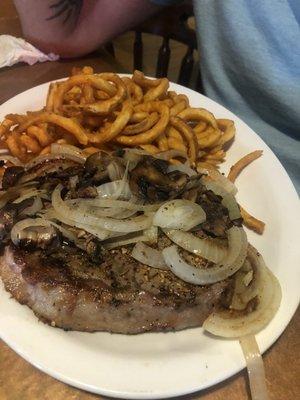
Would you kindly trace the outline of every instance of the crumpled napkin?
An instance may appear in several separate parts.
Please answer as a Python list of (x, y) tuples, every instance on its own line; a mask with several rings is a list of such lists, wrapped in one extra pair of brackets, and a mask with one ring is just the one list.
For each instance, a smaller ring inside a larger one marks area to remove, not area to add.
[(20, 62), (24, 62), (30, 65), (37, 63), (35, 62), (55, 61), (59, 59), (59, 56), (52, 53), (47, 55), (43, 53), (32, 45), (21, 38), (17, 38), (9, 35), (0, 35), (0, 68), (10, 66)]

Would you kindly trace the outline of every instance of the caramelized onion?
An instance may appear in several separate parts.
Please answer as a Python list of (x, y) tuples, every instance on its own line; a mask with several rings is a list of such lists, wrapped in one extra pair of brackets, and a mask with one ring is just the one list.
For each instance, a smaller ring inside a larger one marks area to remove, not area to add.
[(222, 186), (220, 184), (213, 181), (208, 181), (204, 179), (204, 184), (207, 189), (212, 191), (217, 195), (222, 197), (222, 202), (221, 200), (222, 205), (228, 209), (230, 219), (233, 220), (241, 218), (240, 210), (235, 198), (233, 194), (230, 193)]
[(32, 205), (24, 209), (19, 215), (22, 216), (32, 216), (36, 214), (42, 210), (43, 206), (43, 204), (41, 199), (38, 195), (37, 197), (35, 197)]
[(47, 211), (44, 215), (44, 217), (50, 220), (54, 219), (61, 222), (66, 225), (80, 229), (84, 230), (89, 233), (90, 233), (96, 237), (100, 240), (104, 240), (112, 236), (112, 234), (109, 230), (102, 229), (95, 225), (91, 225), (85, 224), (78, 222), (73, 221), (65, 216), (61, 214), (58, 214), (54, 209)]
[(83, 163), (84, 163), (86, 159), (86, 157), (82, 151), (78, 147), (68, 144), (64, 144), (52, 143), (51, 146), (51, 154), (55, 154), (60, 155), (67, 158), (69, 156), (74, 157), (79, 160), (80, 159), (82, 164)]
[(203, 325), (204, 329), (215, 335), (230, 338), (237, 338), (257, 333), (265, 327), (272, 319), (276, 313), (280, 305), (281, 299), (281, 290), (280, 285), (277, 279), (267, 267), (261, 255), (251, 246), (248, 247), (248, 256), (251, 262), (255, 264), (257, 269), (256, 277), (257, 281), (257, 296), (258, 304), (253, 312), (248, 313), (244, 311), (239, 311), (225, 310), (213, 312), (206, 320)]
[(84, 162), (81, 157), (79, 157), (76, 155), (67, 154), (63, 153), (65, 154), (47, 154), (41, 155), (33, 159), (25, 165), (26, 170), (28, 170), (42, 163), (47, 162), (53, 160), (62, 160), (60, 159), (70, 160), (80, 164), (83, 164)]
[(51, 227), (51, 224), (47, 221), (41, 218), (31, 219), (33, 218), (30, 218), (19, 221), (13, 227), (11, 231), (11, 238), (12, 242), (16, 245), (18, 245), (23, 236), (23, 233), (26, 229), (34, 227)]
[[(227, 178), (218, 171), (214, 169), (197, 168), (198, 172), (209, 176), (215, 182), (225, 190), (225, 191), (234, 195), (237, 193), (237, 189), (235, 185)], [(203, 177), (203, 181), (207, 181), (207, 177)]]
[(176, 199), (169, 201), (165, 202), (158, 210), (155, 214), (153, 220), (153, 224), (162, 228), (171, 229), (178, 229), (182, 230), (187, 231), (205, 221), (206, 215), (204, 211), (201, 206), (191, 201), (182, 199)]
[(0, 155), (0, 160), (5, 162), (7, 161), (11, 163), (16, 166), (23, 166), (22, 162), (17, 158), (7, 154), (3, 154), (5, 155)]
[(132, 251), (131, 256), (138, 261), (148, 266), (150, 266), (159, 269), (168, 270), (168, 267), (165, 262), (163, 257), (162, 252), (152, 248), (141, 242), (138, 242), (134, 247)]
[(129, 186), (128, 182), (122, 180), (118, 180), (116, 181), (108, 182), (101, 185), (97, 187), (98, 195), (101, 198), (106, 199), (119, 199), (128, 200), (132, 197), (132, 193)]
[(219, 243), (215, 240), (210, 238), (201, 238), (197, 237), (191, 233), (179, 231), (180, 230), (169, 230), (163, 229), (164, 233), (176, 244), (191, 253), (195, 254), (204, 258), (212, 262), (217, 263), (226, 257), (227, 251), (226, 247), (221, 247)]
[(149, 228), (152, 224), (152, 218), (148, 216), (142, 215), (131, 219), (119, 220), (111, 218), (99, 217), (94, 216), (87, 212), (83, 212), (73, 207), (69, 206), (62, 200), (61, 195), (62, 185), (58, 185), (53, 192), (52, 197), (52, 204), (54, 208), (58, 215), (61, 215), (75, 222), (85, 225), (98, 225), (102, 229), (103, 229), (115, 232), (134, 232)]
[(196, 268), (184, 261), (179, 254), (176, 246), (171, 246), (163, 250), (163, 255), (166, 263), (176, 276), (187, 282), (197, 285), (202, 285), (214, 283), (223, 280), (232, 275), (241, 267), (245, 260), (247, 249), (247, 240), (246, 235), (242, 228), (233, 227), (228, 230), (228, 249), (226, 257), (218, 264), (209, 268)]
[(197, 175), (197, 172), (188, 166), (189, 165), (183, 164), (180, 164), (176, 165), (170, 165), (168, 168), (167, 172), (179, 171), (186, 174), (191, 177)]

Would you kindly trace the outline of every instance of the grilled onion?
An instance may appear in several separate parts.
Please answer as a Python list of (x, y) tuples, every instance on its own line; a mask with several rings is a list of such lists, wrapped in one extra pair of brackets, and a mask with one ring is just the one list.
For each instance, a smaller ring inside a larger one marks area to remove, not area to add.
[[(227, 192), (233, 195), (237, 194), (237, 189), (235, 185), (227, 178), (218, 171), (214, 169), (210, 169), (208, 170), (204, 168), (197, 168), (198, 172), (207, 175)], [(208, 181), (207, 177), (202, 177), (203, 181)]]
[(116, 181), (108, 182), (101, 185), (97, 187), (98, 195), (100, 198), (107, 199), (119, 199), (128, 200), (132, 197), (132, 193), (129, 186), (128, 182), (122, 180), (118, 180)]
[(138, 242), (134, 247), (132, 251), (131, 256), (138, 261), (148, 266), (154, 267), (159, 269), (168, 270), (168, 267), (165, 262), (161, 252), (157, 250), (152, 248), (141, 242)]
[(31, 206), (29, 206), (22, 211), (21, 212), (19, 215), (22, 216), (32, 216), (36, 214), (42, 210), (43, 206), (43, 204), (41, 198), (38, 196), (34, 198), (33, 203)]
[(241, 218), (240, 210), (235, 198), (233, 194), (229, 193), (228, 192), (224, 187), (217, 183), (213, 181), (210, 181), (204, 180), (204, 184), (207, 189), (212, 191), (217, 195), (222, 197), (222, 202), (221, 200), (222, 205), (228, 209), (230, 219), (233, 220), (240, 218)]
[(200, 256), (212, 262), (217, 263), (226, 257), (227, 251), (226, 247), (221, 247), (214, 239), (208, 238), (201, 238), (197, 237), (191, 233), (179, 231), (180, 230), (169, 230), (163, 229), (164, 233), (176, 244), (189, 252)]
[(25, 165), (25, 170), (29, 170), (39, 164), (53, 160), (70, 160), (75, 162), (79, 164), (83, 164), (84, 162), (82, 158), (76, 155), (67, 154), (63, 153), (65, 154), (47, 154), (41, 155), (33, 159)]
[(73, 221), (65, 216), (61, 214), (59, 214), (53, 209), (51, 209), (44, 213), (44, 217), (47, 219), (51, 220), (53, 219), (61, 222), (66, 225), (84, 230), (89, 233), (90, 233), (96, 237), (100, 240), (104, 240), (112, 236), (112, 234), (109, 230), (102, 229), (95, 225), (81, 224), (83, 223)]
[(134, 232), (142, 230), (149, 228), (152, 224), (152, 218), (149, 216), (142, 215), (131, 219), (119, 220), (111, 218), (100, 217), (96, 217), (87, 212), (82, 212), (79, 210), (67, 205), (62, 199), (61, 196), (62, 185), (58, 185), (53, 192), (52, 197), (52, 204), (57, 214), (67, 218), (75, 222), (85, 225), (98, 225), (102, 229), (103, 229), (115, 232)]
[(257, 333), (265, 327), (272, 319), (276, 313), (280, 305), (281, 297), (281, 290), (280, 285), (277, 279), (267, 267), (262, 257), (255, 248), (249, 245), (248, 252), (248, 257), (252, 263), (256, 266), (257, 292), (257, 296), (258, 304), (255, 310), (251, 312), (226, 310), (213, 312), (206, 320), (203, 325), (204, 329), (213, 334), (218, 336), (230, 338), (237, 338)]
[(0, 160), (6, 162), (8, 161), (9, 162), (16, 166), (23, 166), (22, 162), (17, 158), (7, 154), (2, 154), (4, 155), (0, 155)]
[(223, 280), (232, 275), (241, 267), (245, 260), (247, 249), (247, 242), (246, 235), (242, 228), (233, 227), (228, 230), (228, 249), (226, 257), (218, 264), (210, 268), (197, 268), (185, 262), (178, 253), (176, 246), (171, 246), (163, 250), (163, 255), (166, 263), (176, 276), (187, 282), (198, 285), (202, 285), (214, 283)]
[(188, 166), (189, 165), (183, 164), (180, 164), (176, 165), (170, 165), (168, 168), (167, 172), (179, 171), (186, 174), (191, 177), (197, 175), (197, 172)]
[(74, 157), (79, 160), (80, 159), (82, 164), (86, 161), (86, 157), (82, 151), (78, 147), (68, 144), (64, 144), (52, 143), (51, 146), (51, 154), (56, 154), (68, 158), (68, 156)]
[(171, 229), (178, 229), (182, 230), (187, 231), (205, 221), (206, 215), (204, 211), (201, 206), (191, 201), (182, 199), (177, 199), (166, 202), (162, 205), (155, 214), (153, 220), (153, 224), (162, 228)]
[(20, 221), (16, 223), (13, 227), (11, 231), (11, 238), (12, 242), (16, 245), (18, 245), (19, 241), (22, 239), (24, 230), (34, 227), (51, 227), (51, 226), (50, 222), (45, 220), (41, 218), (31, 219), (33, 218), (29, 218)]

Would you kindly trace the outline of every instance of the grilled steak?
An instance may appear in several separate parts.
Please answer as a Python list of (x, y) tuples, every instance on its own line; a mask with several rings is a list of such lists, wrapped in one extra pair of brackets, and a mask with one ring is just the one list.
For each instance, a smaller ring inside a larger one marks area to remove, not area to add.
[(230, 279), (205, 287), (188, 284), (179, 279), (170, 272), (153, 269), (137, 262), (131, 256), (128, 248), (104, 251), (103, 262), (98, 265), (88, 260), (85, 253), (72, 246), (64, 246), (49, 255), (44, 250), (26, 251), (11, 245), (6, 247), (0, 266), (0, 275), (7, 291), (22, 304), (28, 305), (40, 319), (54, 326), (83, 331), (105, 331), (130, 334), (151, 331), (179, 330), (184, 328), (200, 326), (212, 310), (230, 297), (232, 283)]
[[(0, 211), (0, 235), (2, 246), (6, 246), (0, 265), (0, 274), (6, 290), (20, 303), (28, 305), (41, 320), (58, 327), (83, 331), (105, 331), (130, 334), (151, 331), (179, 330), (189, 327), (200, 326), (212, 311), (219, 306), (229, 304), (232, 296), (232, 279), (205, 286), (192, 285), (176, 277), (172, 272), (149, 267), (131, 258), (132, 244), (110, 250), (97, 234), (97, 223), (90, 227), (85, 225), (67, 221), (56, 213), (51, 202), (51, 195), (58, 184), (62, 185), (61, 197), (64, 202), (73, 199), (95, 199), (98, 195), (98, 185), (121, 180), (130, 161), (121, 158), (124, 152), (111, 155), (100, 152), (89, 156), (84, 165), (62, 158), (39, 162), (26, 169), (11, 167), (6, 169), (4, 183), (5, 188), (13, 184), (1, 197), (3, 205)], [(133, 169), (129, 170), (127, 191), (131, 189), (131, 196), (144, 204), (151, 204), (173, 198), (194, 198), (206, 210), (207, 220), (194, 231), (194, 235), (209, 235), (222, 241), (226, 235), (226, 230), (232, 225), (226, 208), (222, 206), (220, 197), (206, 190), (200, 181), (201, 176), (190, 176), (180, 171), (168, 172), (168, 162), (150, 157), (133, 155)], [(173, 244), (161, 231), (155, 246), (160, 250)], [(204, 261), (190, 253), (184, 256), (192, 265), (199, 266)], [(54, 218), (55, 224), (40, 225), (42, 212), (46, 218)], [(36, 194), (43, 194), (39, 201), (26, 197), (31, 190)], [(26, 220), (28, 216), (40, 219), (35, 226)], [(18, 199), (21, 192), (25, 201), (10, 203)], [(17, 224), (25, 224), (26, 225), (13, 231)], [(204, 263), (203, 268), (210, 267)]]

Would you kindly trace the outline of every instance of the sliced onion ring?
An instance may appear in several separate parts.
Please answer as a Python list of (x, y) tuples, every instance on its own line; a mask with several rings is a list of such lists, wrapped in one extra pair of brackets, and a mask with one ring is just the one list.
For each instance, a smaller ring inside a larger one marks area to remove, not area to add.
[(84, 230), (89, 233), (90, 233), (96, 237), (100, 240), (104, 240), (110, 238), (113, 234), (109, 231), (102, 229), (97, 226), (85, 224), (81, 224), (80, 222), (75, 222), (69, 219), (62, 215), (57, 213), (54, 209), (50, 209), (44, 214), (43, 215), (45, 218), (50, 220), (54, 219), (61, 222), (66, 225), (80, 229)]
[(82, 164), (84, 163), (84, 160), (76, 155), (66, 154), (45, 154), (43, 155), (37, 156), (37, 157), (33, 159), (25, 165), (26, 170), (29, 170), (39, 164), (53, 160), (64, 159), (68, 159), (77, 163)]
[(58, 185), (53, 192), (52, 197), (52, 204), (54, 208), (58, 215), (61, 215), (75, 222), (85, 225), (97, 225), (103, 229), (115, 232), (134, 232), (143, 230), (149, 228), (152, 224), (152, 217), (143, 215), (130, 219), (126, 220), (119, 220), (111, 218), (106, 218), (96, 217), (86, 212), (82, 212), (73, 208), (69, 206), (62, 200), (61, 195), (62, 185)]
[(155, 214), (153, 220), (153, 224), (162, 228), (171, 229), (178, 229), (186, 231), (191, 229), (197, 225), (205, 221), (206, 215), (202, 207), (199, 205), (191, 201), (183, 199), (177, 199), (165, 202), (158, 210)]
[(101, 185), (97, 187), (98, 195), (100, 198), (107, 199), (117, 199), (121, 198), (125, 200), (129, 200), (132, 196), (132, 193), (129, 186), (128, 182), (122, 180), (118, 180), (116, 181), (108, 182)]
[(152, 248), (141, 242), (138, 242), (134, 247), (132, 251), (131, 256), (136, 260), (148, 266), (150, 266), (158, 269), (167, 270), (169, 269), (164, 260), (163, 255), (162, 257), (162, 252)]
[(0, 159), (1, 161), (5, 161), (5, 162), (7, 161), (11, 163), (16, 166), (23, 166), (22, 162), (17, 158), (7, 154), (2, 154), (4, 155), (0, 155)]
[(229, 217), (232, 221), (236, 219), (241, 218), (240, 210), (235, 198), (233, 194), (230, 193), (222, 186), (220, 184), (210, 180), (208, 181), (204, 179), (204, 176), (202, 179), (207, 190), (211, 190), (212, 191), (217, 195), (223, 198), (221, 202), (223, 206), (227, 208), (229, 213)]
[(281, 290), (280, 285), (277, 279), (267, 267), (262, 257), (257, 251), (256, 249), (249, 245), (248, 250), (248, 256), (252, 263), (255, 263), (257, 267), (257, 272), (256, 276), (258, 289), (258, 293), (257, 295), (259, 303), (255, 310), (247, 314), (242, 312), (226, 310), (213, 312), (205, 321), (203, 325), (204, 329), (213, 334), (218, 336), (230, 338), (237, 338), (257, 333), (265, 327), (272, 319), (276, 313), (280, 305), (281, 299)]
[(191, 177), (197, 175), (197, 172), (188, 166), (189, 165), (183, 164), (180, 164), (176, 165), (170, 165), (168, 168), (167, 172), (179, 171), (186, 174)]
[(65, 156), (73, 156), (79, 159), (81, 159), (81, 162), (84, 163), (86, 159), (86, 157), (82, 151), (82, 150), (75, 146), (68, 144), (64, 144), (52, 143), (51, 146), (51, 154), (55, 154)]
[(182, 259), (179, 254), (176, 246), (171, 246), (163, 250), (163, 255), (166, 263), (175, 275), (187, 282), (197, 285), (204, 285), (214, 283), (223, 280), (232, 275), (241, 267), (245, 259), (247, 251), (247, 240), (245, 232), (241, 228), (233, 227), (228, 230), (228, 251), (224, 260), (210, 268), (197, 268), (189, 264)]
[(27, 218), (16, 223), (13, 227), (11, 231), (11, 238), (12, 242), (16, 245), (19, 243), (20, 237), (21, 232), (27, 228), (34, 227), (47, 227), (51, 226), (50, 222), (45, 220), (41, 218)]
[[(207, 175), (212, 178), (214, 182), (215, 182), (225, 190), (225, 191), (234, 195), (237, 193), (237, 189), (235, 185), (227, 178), (218, 171), (213, 169), (197, 168), (197, 172)], [(203, 177), (203, 180), (205, 181), (208, 179), (205, 177)]]
[(197, 237), (191, 233), (177, 230), (171, 230), (163, 229), (164, 233), (169, 237), (169, 239), (179, 246), (191, 253), (198, 255), (212, 262), (217, 263), (224, 259), (226, 257), (227, 251), (226, 247), (221, 247), (214, 239), (208, 238), (201, 238)]
[(29, 206), (23, 210), (22, 211), (19, 215), (22, 216), (32, 216), (36, 214), (42, 210), (43, 206), (43, 204), (41, 199), (38, 195), (37, 197), (34, 197), (33, 204), (30, 206)]
[(94, 199), (84, 199), (66, 200), (65, 203), (69, 206), (79, 206), (88, 207), (88, 206), (97, 208), (102, 209), (109, 208), (113, 209), (114, 207), (118, 212), (122, 209), (137, 211), (152, 212), (157, 210), (160, 206), (160, 204), (146, 205), (141, 204), (137, 204), (131, 201), (116, 200), (112, 199), (107, 199), (98, 198)]

